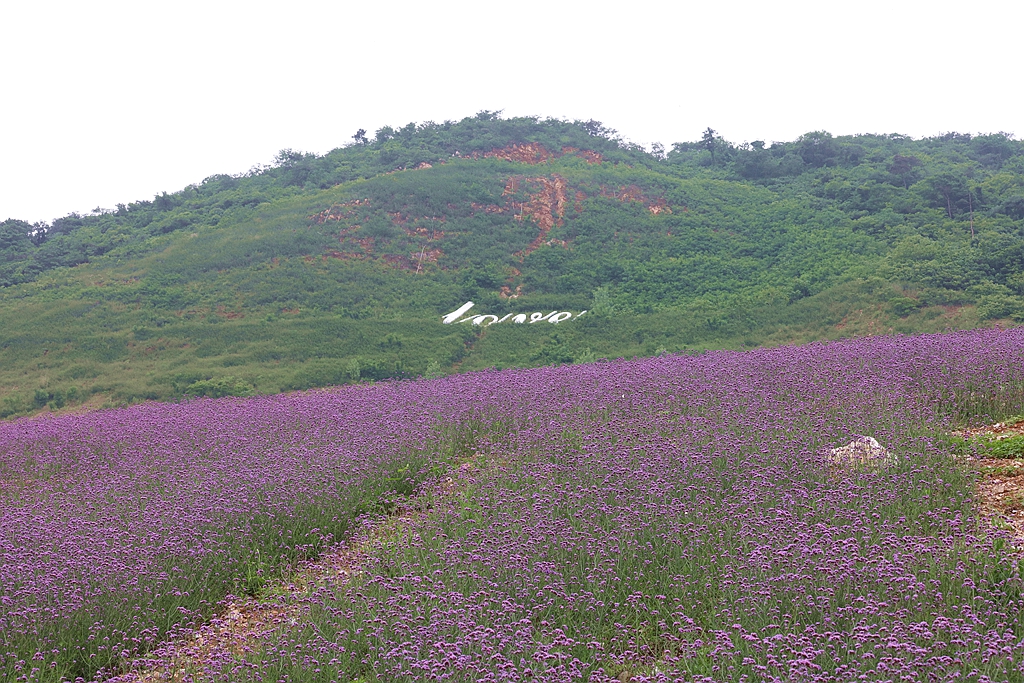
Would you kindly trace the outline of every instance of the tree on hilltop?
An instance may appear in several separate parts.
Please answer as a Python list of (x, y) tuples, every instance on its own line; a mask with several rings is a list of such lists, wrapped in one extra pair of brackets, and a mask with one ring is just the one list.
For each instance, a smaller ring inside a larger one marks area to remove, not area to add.
[(715, 136), (717, 132), (709, 126), (704, 132), (702, 138), (701, 143), (705, 149), (709, 151), (711, 155), (711, 162), (713, 166), (715, 163)]

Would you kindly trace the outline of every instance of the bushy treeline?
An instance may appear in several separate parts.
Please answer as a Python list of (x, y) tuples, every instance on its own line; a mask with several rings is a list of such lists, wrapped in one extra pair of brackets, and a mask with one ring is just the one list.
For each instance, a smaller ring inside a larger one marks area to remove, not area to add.
[[(503, 118), (493, 111), (460, 120), (356, 132), (351, 143), (322, 156), (282, 150), (273, 164), (238, 176), (219, 175), (155, 199), (33, 225), (13, 219), (0, 224), (0, 343), (6, 362), (0, 372), (0, 413), (13, 414), (102, 395), (122, 400), (272, 391), (482, 367), (545, 364), (888, 332), (937, 330), (1024, 318), (1024, 144), (1003, 133), (975, 136), (954, 133), (918, 140), (898, 135), (834, 136), (818, 130), (791, 142), (732, 144), (709, 128), (701, 140), (645, 150), (596, 122)], [(438, 325), (438, 317), (471, 299), (482, 312), (591, 310), (587, 324), (455, 329)]]

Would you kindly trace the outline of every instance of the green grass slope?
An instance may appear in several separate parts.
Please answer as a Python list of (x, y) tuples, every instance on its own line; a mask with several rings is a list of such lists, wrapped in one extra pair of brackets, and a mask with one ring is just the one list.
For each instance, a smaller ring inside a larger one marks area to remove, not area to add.
[[(1024, 145), (1005, 134), (972, 137), (953, 133), (920, 141), (894, 135), (839, 137), (816, 131), (789, 143), (734, 145), (716, 136), (652, 153), (620, 140), (598, 123), (514, 118), (484, 112), (462, 121), (389, 128), (320, 157), (283, 149), (273, 166), (238, 176), (215, 176), (178, 192), (87, 216), (72, 215), (36, 226), (10, 218), (0, 228), (0, 417), (77, 405), (203, 395), (266, 393), (343, 383), (484, 368), (579, 362), (601, 358), (754, 346), (879, 333), (936, 331), (1024, 319)], [(480, 313), (588, 311), (583, 317), (556, 324), (441, 325), (440, 317), (471, 299)]]

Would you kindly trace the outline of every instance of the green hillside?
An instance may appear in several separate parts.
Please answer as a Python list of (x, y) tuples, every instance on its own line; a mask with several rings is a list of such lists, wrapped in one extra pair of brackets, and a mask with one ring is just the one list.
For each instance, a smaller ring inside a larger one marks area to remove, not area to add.
[[(283, 149), (273, 166), (238, 176), (216, 175), (176, 193), (99, 212), (32, 225), (11, 218), (0, 225), (0, 416), (52, 407), (209, 395), (260, 393), (469, 369), (576, 362), (599, 358), (762, 345), (890, 332), (934, 331), (1024, 320), (1024, 144), (1004, 134), (971, 136), (952, 133), (919, 141), (896, 135), (833, 136), (815, 131), (789, 143), (731, 145), (709, 129), (704, 139), (650, 152), (622, 141), (599, 123), (515, 118), (484, 112), (458, 122), (415, 124), (354, 135), (354, 142), (320, 157)], [(587, 314), (555, 324), (441, 325), (441, 317), (470, 300), (474, 313), (498, 314), (564, 311)]]

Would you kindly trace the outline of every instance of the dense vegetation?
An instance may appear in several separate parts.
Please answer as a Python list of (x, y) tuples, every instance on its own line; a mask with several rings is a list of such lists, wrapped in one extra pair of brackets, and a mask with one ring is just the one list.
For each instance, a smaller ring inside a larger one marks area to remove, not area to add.
[[(973, 137), (954, 133), (917, 141), (900, 135), (833, 136), (819, 130), (787, 143), (731, 144), (709, 128), (702, 140), (649, 151), (623, 141), (599, 123), (514, 118), (484, 112), (458, 122), (430, 123), (356, 133), (352, 143), (320, 157), (283, 149), (273, 165), (238, 176), (216, 175), (174, 194), (34, 225), (11, 218), (0, 225), (0, 416), (91, 400), (118, 401), (257, 393), (474, 368), (553, 364), (611, 357), (769, 344), (885, 332), (931, 331), (1024, 319), (1024, 144), (1003, 133)], [(488, 313), (590, 309), (586, 317), (559, 325), (441, 326), (439, 317), (469, 300)]]

